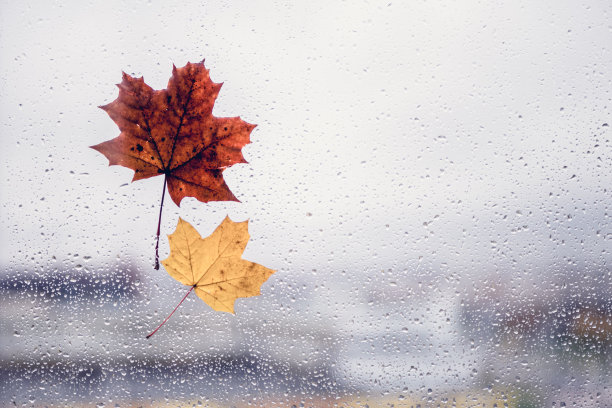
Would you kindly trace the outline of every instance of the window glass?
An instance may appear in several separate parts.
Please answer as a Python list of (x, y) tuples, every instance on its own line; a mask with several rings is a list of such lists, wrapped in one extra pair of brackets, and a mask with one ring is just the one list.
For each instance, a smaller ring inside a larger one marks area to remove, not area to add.
[[(421, 406), (612, 407), (612, 308), (610, 86), (612, 40), (609, 1), (507, 2), (458, 1), (156, 2), (42, 2), (5, 0), (0, 8), (0, 184), (0, 380), (0, 399), (7, 406), (111, 406), (412, 407)], [(173, 67), (204, 60), (214, 82), (224, 82), (213, 111), (217, 117), (237, 117), (257, 125), (243, 153), (248, 162), (225, 169), (224, 179), (240, 202), (201, 202), (187, 197), (179, 207), (166, 197), (161, 224), (160, 258), (169, 256), (168, 238), (181, 216), (206, 237), (228, 215), (234, 222), (249, 219), (250, 240), (243, 257), (277, 271), (261, 287), (261, 296), (237, 300), (235, 315), (215, 311), (191, 294), (156, 335), (146, 338), (180, 302), (188, 288), (152, 266), (163, 181), (159, 176), (131, 183), (133, 171), (109, 164), (92, 146), (120, 135), (117, 126), (99, 106), (116, 99), (122, 70), (157, 89), (165, 89)]]

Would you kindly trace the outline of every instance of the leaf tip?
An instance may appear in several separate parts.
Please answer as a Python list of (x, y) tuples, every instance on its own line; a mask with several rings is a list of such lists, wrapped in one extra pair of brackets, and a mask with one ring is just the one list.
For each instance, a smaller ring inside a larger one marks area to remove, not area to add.
[(226, 215), (226, 216), (223, 221), (224, 222), (226, 222), (227, 221), (235, 224), (248, 223), (249, 219), (247, 219), (244, 221), (236, 222), (231, 219), (229, 215)]
[(174, 191), (168, 185), (168, 191), (173, 202), (179, 207), (180, 207), (182, 201), (185, 197), (186, 196), (174, 194)]
[(96, 144), (98, 145), (93, 145), (88, 147), (99, 152), (102, 153), (102, 151), (100, 145), (102, 144)]

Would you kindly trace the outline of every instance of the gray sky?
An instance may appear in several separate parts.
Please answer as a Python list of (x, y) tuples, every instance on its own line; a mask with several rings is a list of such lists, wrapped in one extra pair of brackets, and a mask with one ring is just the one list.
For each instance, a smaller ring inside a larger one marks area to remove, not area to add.
[[(161, 234), (172, 233), (179, 215), (208, 235), (227, 213), (235, 220), (250, 218), (251, 241), (245, 257), (293, 276), (315, 268), (328, 270), (330, 279), (343, 268), (366, 273), (383, 268), (411, 270), (421, 261), (425, 271), (450, 270), (469, 276), (474, 272), (526, 270), (568, 258), (601, 266), (610, 263), (610, 187), (612, 183), (609, 126), (612, 55), (609, 1), (499, 2), (460, 1), (361, 2), (317, 1), (284, 3), (257, 1), (205, 2), (66, 2), (3, 1), (0, 8), (0, 99), (2, 151), (0, 260), (6, 267), (98, 264), (132, 256), (145, 267), (151, 265), (162, 178), (130, 183), (133, 171), (116, 166), (108, 169), (105, 157), (87, 147), (119, 135), (117, 127), (98, 106), (115, 100), (122, 71), (143, 77), (155, 89), (165, 88), (172, 66), (205, 59), (214, 81), (225, 82), (214, 110), (216, 116), (238, 116), (258, 126), (244, 152), (249, 164), (235, 166), (225, 172), (227, 183), (242, 203), (202, 203), (187, 198), (180, 209), (166, 201)], [(165, 234), (160, 245), (163, 257), (168, 252)]]

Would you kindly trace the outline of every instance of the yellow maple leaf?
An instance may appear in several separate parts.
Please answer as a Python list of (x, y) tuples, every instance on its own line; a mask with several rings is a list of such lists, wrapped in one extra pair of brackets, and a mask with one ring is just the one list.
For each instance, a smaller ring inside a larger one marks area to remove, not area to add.
[(170, 246), (170, 256), (161, 262), (171, 277), (191, 288), (174, 310), (158, 328), (146, 337), (151, 337), (172, 315), (192, 290), (205, 302), (215, 310), (234, 313), (234, 304), (237, 298), (256, 296), (260, 294), (260, 287), (275, 271), (258, 264), (245, 260), (241, 258), (250, 237), (248, 230), (248, 221), (235, 223), (226, 217), (210, 236), (202, 238), (195, 228), (180, 217), (175, 232), (168, 235)]
[(180, 218), (174, 233), (169, 235), (170, 256), (161, 262), (171, 277), (188, 286), (193, 286), (196, 294), (216, 311), (222, 311), (234, 313), (234, 302), (239, 297), (249, 297), (259, 295), (261, 286), (275, 271), (241, 258), (250, 237), (248, 230), (248, 221), (235, 223), (226, 217), (210, 236), (202, 238), (195, 228), (187, 222)]

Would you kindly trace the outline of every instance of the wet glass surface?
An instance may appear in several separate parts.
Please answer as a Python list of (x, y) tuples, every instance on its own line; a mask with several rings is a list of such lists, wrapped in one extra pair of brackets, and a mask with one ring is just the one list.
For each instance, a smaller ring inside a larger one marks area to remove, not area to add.
[[(612, 299), (610, 196), (612, 167), (610, 134), (611, 6), (608, 1), (537, 4), (533, 2), (265, 2), (103, 2), (44, 3), (4, 1), (0, 9), (0, 163), (0, 264), (0, 400), (3, 406), (210, 406), (414, 407), (419, 406), (612, 407)], [(249, 220), (250, 241), (243, 257), (278, 271), (262, 286), (262, 296), (237, 300), (235, 315), (215, 311), (192, 295), (153, 338), (145, 338), (185, 295), (185, 287), (152, 266), (162, 181), (160, 177), (130, 183), (133, 171), (114, 165), (88, 147), (119, 135), (117, 127), (99, 107), (116, 98), (122, 71), (143, 78), (155, 89), (165, 88), (173, 65), (204, 60), (214, 82), (224, 82), (213, 114), (258, 124), (243, 152), (249, 163), (232, 166), (223, 175), (240, 202), (202, 203), (187, 197), (179, 207), (166, 200), (159, 255), (168, 257), (168, 239), (180, 215), (206, 236), (228, 215), (235, 221)]]

